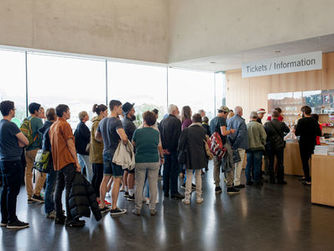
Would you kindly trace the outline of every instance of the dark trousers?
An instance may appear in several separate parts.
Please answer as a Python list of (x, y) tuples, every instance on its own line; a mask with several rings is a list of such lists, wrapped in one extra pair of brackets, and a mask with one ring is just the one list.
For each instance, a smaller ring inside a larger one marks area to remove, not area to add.
[(248, 151), (247, 154), (247, 163), (245, 172), (246, 176), (247, 182), (251, 182), (253, 176), (254, 182), (259, 183), (261, 180), (261, 171), (262, 159), (263, 151), (259, 150), (257, 151)]
[(100, 197), (100, 187), (103, 177), (103, 164), (96, 163), (92, 163), (93, 174), (92, 183), (93, 186), (96, 194), (96, 197)]
[(309, 160), (310, 160), (313, 150), (303, 146), (302, 144), (299, 144), (301, 160), (302, 162), (305, 179), (305, 181), (311, 181), (310, 174)]
[(52, 168), (48, 174), (47, 173), (46, 183), (45, 196), (44, 194), (45, 204), (45, 213), (48, 214), (52, 212), (55, 208), (54, 197), (53, 195), (54, 193), (57, 175), (57, 173), (58, 172), (54, 171), (53, 166)]
[(1, 208), (2, 222), (5, 223), (9, 222), (14, 222), (17, 220), (16, 211), (17, 197), (19, 193), (20, 189), (21, 181), (23, 174), (23, 170), (21, 160), (16, 161), (0, 161), (0, 169), (2, 173), (3, 183), (3, 187), (1, 195)]
[(167, 155), (164, 155), (164, 159), (165, 161), (163, 171), (163, 186), (164, 192), (165, 194), (169, 194), (169, 190), (171, 191), (171, 195), (177, 194), (178, 192), (178, 180), (179, 168), (179, 164), (177, 160), (177, 153), (175, 152), (176, 153), (171, 153)]
[(56, 188), (55, 197), (55, 202), (56, 216), (59, 217), (62, 215), (62, 193), (64, 189), (65, 188), (66, 188), (65, 201), (66, 205), (66, 209), (67, 219), (68, 221), (72, 220), (72, 218), (69, 207), (69, 196), (72, 185), (73, 180), (75, 175), (76, 169), (74, 164), (69, 164), (63, 168), (59, 171), (58, 171)]
[(271, 149), (268, 151), (269, 163), (269, 170), (270, 181), (274, 181), (275, 180), (274, 165), (275, 155), (277, 159), (277, 181), (280, 182), (284, 181), (284, 171), (283, 158), (284, 148), (280, 148), (282, 149)]

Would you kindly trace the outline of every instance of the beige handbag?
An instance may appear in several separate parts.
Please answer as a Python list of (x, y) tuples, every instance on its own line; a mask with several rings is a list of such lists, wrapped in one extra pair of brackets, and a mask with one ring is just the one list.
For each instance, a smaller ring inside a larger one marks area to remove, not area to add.
[(213, 155), (210, 149), (206, 140), (203, 140), (205, 145), (205, 149), (207, 158), (210, 160), (214, 159), (213, 158)]

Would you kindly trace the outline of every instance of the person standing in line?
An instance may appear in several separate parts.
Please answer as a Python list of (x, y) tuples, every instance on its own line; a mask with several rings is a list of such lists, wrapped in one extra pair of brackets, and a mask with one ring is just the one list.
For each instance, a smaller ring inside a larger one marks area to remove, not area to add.
[(35, 202), (44, 203), (44, 199), (42, 197), (40, 193), (44, 185), (46, 178), (46, 174), (41, 172), (37, 171), (37, 175), (35, 189), (33, 189), (33, 181), (32, 183), (33, 175), (33, 168), (35, 157), (37, 153), (41, 148), (42, 136), (39, 131), (43, 126), (42, 120), (40, 118), (40, 111), (41, 105), (37, 103), (31, 103), (29, 106), (29, 110), (30, 116), (26, 119), (30, 120), (32, 133), (33, 141), (26, 149), (26, 153), (25, 156), (26, 160), (25, 179), (26, 188), (28, 200), (28, 204)]
[(279, 117), (280, 115), (278, 111), (274, 110), (271, 116), (272, 120), (265, 123), (264, 126), (267, 136), (266, 152), (267, 152), (269, 159), (269, 174), (270, 178), (269, 182), (272, 184), (276, 183), (274, 169), (274, 162), (275, 156), (277, 159), (277, 184), (287, 184), (284, 178), (284, 166), (283, 164), (284, 158), (283, 154), (285, 145), (284, 138), (284, 134), (291, 132), (287, 125), (283, 122), (279, 121)]
[[(204, 116), (203, 118), (202, 116), (202, 125), (205, 130), (207, 137), (210, 137), (211, 135), (209, 123), (209, 121), (208, 117)], [(203, 174), (209, 170), (208, 167), (208, 161), (209, 161), (207, 158), (207, 164), (205, 166), (204, 170), (202, 171), (202, 175)]]
[(299, 144), (300, 154), (303, 166), (304, 175), (305, 179), (303, 181), (303, 185), (311, 185), (311, 180), (309, 168), (309, 161), (314, 150), (316, 143), (316, 137), (321, 135), (321, 131), (318, 123), (311, 115), (312, 109), (308, 106), (303, 106), (301, 109), (302, 114), (302, 118), (298, 120), (295, 133), (296, 136), (300, 136), (299, 140)]
[(257, 110), (257, 116), (258, 114), (257, 122), (261, 124), (262, 124), (262, 120), (266, 112), (265, 109), (261, 108)]
[[(282, 109), (280, 107), (277, 107), (273, 109), (276, 110), (279, 114), (278, 120), (281, 122), (283, 122), (284, 118), (282, 115)], [(271, 121), (272, 120), (272, 116), (270, 114), (267, 119), (267, 121)]]
[[(102, 213), (110, 211), (110, 216), (117, 216), (125, 214), (128, 210), (117, 207), (117, 203), (119, 195), (121, 181), (123, 176), (123, 171), (122, 167), (112, 162), (114, 154), (120, 142), (124, 144), (128, 144), (128, 139), (126, 134), (123, 128), (122, 123), (119, 117), (122, 113), (122, 103), (117, 100), (110, 100), (109, 107), (111, 112), (109, 117), (102, 119), (99, 124), (96, 132), (95, 137), (98, 141), (103, 142), (104, 147), (103, 154), (103, 159), (104, 173), (100, 188), (100, 208)], [(104, 204), (105, 198), (108, 183), (111, 178), (113, 178), (112, 199), (112, 205), (111, 209)]]
[(56, 120), (57, 119), (56, 112), (54, 108), (49, 108), (46, 112), (46, 116), (47, 120), (45, 122), (43, 126), (39, 131), (43, 136), (42, 137), (42, 150), (50, 152), (48, 167), (49, 173), (48, 171), (46, 179), (45, 198), (45, 203), (44, 208), (46, 216), (49, 219), (54, 219), (56, 218), (56, 214), (54, 202), (54, 198), (53, 194), (56, 181), (57, 173), (54, 169), (53, 165), (52, 152), (49, 134), (49, 130), (51, 126)]
[(184, 130), (184, 129), (189, 127), (192, 123), (191, 116), (192, 116), (192, 112), (190, 107), (188, 106), (184, 106), (183, 108), (182, 106), (181, 115), (181, 122), (182, 124), (181, 129)]
[(190, 198), (193, 187), (192, 186), (192, 180), (193, 172), (195, 172), (196, 188), (196, 201), (199, 205), (203, 202), (202, 193), (202, 184), (201, 171), (203, 167), (207, 164), (207, 160), (205, 147), (206, 133), (201, 123), (201, 115), (197, 113), (192, 116), (192, 123), (189, 127), (184, 129), (181, 134), (179, 142), (179, 151), (187, 150), (186, 165), (185, 163), (187, 181), (186, 182), (186, 187), (185, 198), (181, 201), (188, 206), (190, 203)]
[(177, 157), (177, 153), (178, 143), (181, 131), (181, 121), (177, 117), (179, 114), (179, 108), (175, 105), (171, 104), (168, 108), (169, 116), (162, 120), (159, 126), (159, 130), (161, 135), (161, 139), (164, 152), (164, 161), (163, 178), (163, 182), (164, 196), (169, 198), (169, 191), (171, 194), (172, 199), (180, 200), (185, 197), (178, 192), (178, 183), (179, 165)]
[(233, 150), (238, 153), (240, 157), (240, 161), (234, 163), (235, 168), (234, 175), (234, 187), (238, 189), (244, 188), (246, 186), (243, 184), (241, 184), (241, 176), (244, 159), (245, 155), (245, 151), (248, 147), (248, 136), (246, 123), (244, 118), (242, 118), (243, 112), (243, 111), (242, 107), (238, 106), (234, 109), (235, 115), (227, 121), (227, 125), (228, 129), (233, 129), (235, 130), (235, 134), (231, 134), (227, 137), (230, 143)]
[(251, 112), (250, 121), (247, 125), (248, 138), (249, 146), (247, 150), (247, 155), (246, 176), (247, 185), (252, 185), (253, 183), (251, 174), (253, 174), (254, 183), (257, 187), (262, 185), (261, 178), (261, 172), (262, 156), (265, 149), (266, 138), (267, 136), (263, 126), (257, 121), (258, 117), (258, 112)]
[[(155, 108), (154, 110), (153, 108), (152, 112), (155, 114), (156, 120), (156, 124), (155, 122), (154, 128), (159, 131), (158, 126), (159, 128), (159, 121), (158, 123), (159, 114), (159, 110)], [(159, 179), (162, 179), (161, 169), (162, 165), (162, 163), (160, 164), (159, 173)], [(161, 142), (161, 138), (159, 133), (160, 144)]]
[[(212, 134), (216, 132), (220, 135), (224, 148), (227, 150), (224, 156), (224, 168), (223, 169), (226, 177), (226, 181), (227, 193), (232, 194), (239, 193), (239, 190), (233, 186), (234, 174), (233, 155), (231, 147), (227, 140), (227, 136), (235, 133), (234, 129), (227, 130), (226, 119), (230, 110), (225, 106), (221, 106), (218, 110), (217, 116), (210, 121), (210, 130)], [(214, 156), (213, 160), (214, 162), (214, 168), (213, 172), (215, 187), (215, 194), (223, 193), (220, 185), (220, 175), (221, 171), (220, 169), (223, 163), (223, 160), (218, 157), (219, 156)]]
[[(322, 124), (320, 123), (319, 122), (319, 115), (317, 114), (311, 114), (311, 117), (315, 119), (318, 123), (321, 133), (322, 136)], [(320, 138), (321, 136), (316, 136), (316, 145), (321, 145)]]
[(87, 112), (85, 111), (81, 111), (78, 116), (80, 121), (74, 133), (75, 139), (75, 144), (79, 163), (82, 169), (81, 172), (83, 175), (84, 171), (85, 168), (86, 172), (86, 176), (88, 181), (91, 182), (92, 178), (92, 168), (91, 164), (89, 160), (89, 149), (87, 149), (88, 144), (89, 146), (90, 140), (90, 131), (86, 124), (85, 123), (89, 120), (89, 116)]
[(44, 120), (48, 118), (46, 117), (44, 107), (40, 107), (40, 109), (39, 116), (37, 116), (41, 119), (43, 120), (41, 121), (46, 121)]
[(200, 115), (202, 119), (206, 116), (206, 113), (204, 109), (200, 109), (198, 112)]
[[(69, 203), (69, 198), (75, 173), (81, 171), (81, 167), (79, 164), (75, 147), (74, 136), (70, 125), (67, 121), (71, 116), (70, 110), (68, 106), (64, 104), (61, 104), (56, 107), (57, 121), (52, 124), (49, 130), (49, 135), (50, 139), (54, 170), (57, 171), (57, 179), (55, 195), (55, 203), (56, 217), (55, 222), (56, 224), (65, 225), (69, 227), (83, 227), (86, 222), (77, 218), (73, 219), (71, 213)], [(63, 212), (62, 199), (62, 193), (66, 187), (65, 199), (66, 211), (66, 217)]]
[[(191, 115), (192, 117), (192, 112), (190, 107), (188, 106), (183, 106), (181, 112), (181, 119), (182, 125), (181, 127), (182, 131), (186, 128), (187, 128), (192, 124)], [(182, 172), (184, 173), (183, 185), (182, 183), (181, 188), (185, 189), (186, 187), (186, 181), (185, 166), (183, 166), (182, 168)], [(196, 188), (196, 185), (192, 183), (193, 190), (194, 189)]]
[[(124, 130), (129, 140), (132, 140), (133, 135), (136, 129), (136, 127), (133, 121), (136, 119), (135, 114), (134, 104), (132, 104), (128, 102), (126, 102), (122, 107), (123, 114), (124, 118), (123, 117), (122, 123)], [(135, 171), (133, 168), (132, 170), (124, 169), (123, 179), (125, 194), (124, 196), (126, 197), (128, 201), (134, 201), (135, 199), (134, 191), (135, 179)]]
[(227, 120), (228, 120), (234, 116), (235, 114), (233, 110), (229, 110), (229, 112), (227, 116)]
[(202, 125), (205, 130), (206, 134), (206, 135), (210, 137), (211, 135), (209, 123), (209, 121), (208, 117), (204, 116), (202, 119)]
[[(261, 169), (261, 179), (263, 178), (263, 174), (268, 175), (269, 159), (267, 153), (266, 155), (266, 151), (264, 151), (263, 154), (264, 167), (264, 171), (263, 173)], [(264, 108), (261, 108), (257, 110), (257, 116), (258, 114), (257, 122), (263, 125), (262, 120), (266, 112)], [(261, 162), (261, 166), (262, 168), (262, 164)]]
[(16, 212), (17, 198), (20, 190), (21, 178), (23, 175), (23, 170), (21, 160), (22, 148), (28, 145), (29, 141), (15, 124), (10, 120), (15, 117), (15, 110), (14, 102), (6, 100), (0, 103), (0, 110), (3, 118), (0, 122), (0, 169), (2, 174), (3, 186), (1, 194), (1, 221), (0, 226), (10, 229), (20, 229), (29, 227), (29, 224), (21, 221), (17, 218)]
[[(94, 188), (97, 197), (97, 201), (100, 206), (100, 187), (103, 177), (103, 143), (95, 139), (95, 134), (97, 130), (99, 124), (101, 120), (108, 116), (108, 109), (106, 105), (102, 104), (98, 105), (94, 104), (93, 108), (93, 112), (98, 115), (92, 119), (93, 124), (92, 125), (91, 133), (90, 137), (89, 160), (92, 165), (93, 176), (92, 180), (92, 184)], [(112, 204), (105, 200), (105, 206), (109, 206)]]
[[(134, 214), (139, 216), (141, 214), (141, 210), (143, 201), (143, 190), (145, 182), (145, 177), (147, 172), (147, 178), (149, 186), (149, 205), (150, 213), (152, 216), (156, 215), (157, 188), (158, 178), (158, 174), (160, 166), (160, 163), (163, 163), (163, 153), (162, 146), (160, 140), (159, 131), (155, 128), (156, 118), (153, 112), (148, 111), (143, 114), (143, 121), (144, 119), (143, 127), (136, 130), (134, 133), (132, 142), (136, 149), (135, 159), (136, 163), (135, 171), (136, 173), (136, 185), (135, 208), (133, 211)], [(160, 159), (161, 162), (159, 162), (159, 155)]]

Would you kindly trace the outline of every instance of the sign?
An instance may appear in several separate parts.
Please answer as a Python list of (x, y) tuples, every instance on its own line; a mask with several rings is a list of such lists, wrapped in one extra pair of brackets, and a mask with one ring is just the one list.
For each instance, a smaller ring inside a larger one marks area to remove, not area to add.
[(261, 61), (242, 64), (242, 78), (261, 76), (278, 74), (296, 72), (304, 71), (317, 70), (322, 69), (322, 51), (314, 52), (282, 57), (275, 58), (263, 60)]

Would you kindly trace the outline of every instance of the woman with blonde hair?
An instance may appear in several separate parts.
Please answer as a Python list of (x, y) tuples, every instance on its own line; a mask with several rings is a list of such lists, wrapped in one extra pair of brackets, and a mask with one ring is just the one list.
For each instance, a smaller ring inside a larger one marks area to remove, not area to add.
[(80, 121), (74, 133), (75, 139), (75, 144), (79, 163), (81, 167), (81, 170), (82, 174), (85, 167), (86, 171), (86, 176), (88, 181), (91, 182), (92, 176), (92, 170), (91, 165), (89, 161), (89, 158), (88, 145), (90, 141), (90, 132), (89, 128), (85, 124), (89, 119), (88, 113), (86, 111), (82, 111), (79, 113), (79, 117)]

